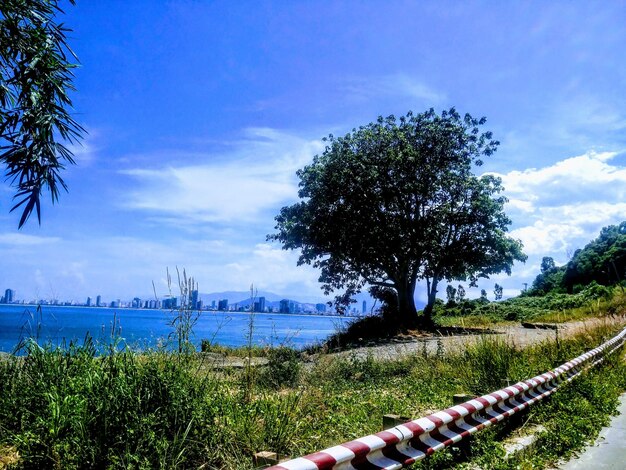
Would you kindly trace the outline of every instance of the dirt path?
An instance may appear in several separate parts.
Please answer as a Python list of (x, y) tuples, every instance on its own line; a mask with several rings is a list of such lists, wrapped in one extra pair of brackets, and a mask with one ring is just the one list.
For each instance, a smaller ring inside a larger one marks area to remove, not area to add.
[(389, 343), (366, 346), (340, 352), (334, 354), (341, 356), (355, 357), (364, 359), (371, 355), (377, 359), (388, 360), (425, 351), (429, 354), (435, 354), (438, 350), (444, 352), (458, 350), (470, 343), (478, 341), (487, 334), (494, 334), (520, 347), (525, 347), (546, 340), (554, 340), (557, 336), (564, 338), (592, 327), (605, 324), (626, 326), (626, 319), (622, 317), (591, 318), (583, 321), (578, 321), (559, 324), (557, 329), (526, 328), (519, 324), (501, 327), (496, 327), (490, 330), (485, 330), (485, 334), (470, 334), (443, 336), (432, 336), (410, 339), (391, 339)]

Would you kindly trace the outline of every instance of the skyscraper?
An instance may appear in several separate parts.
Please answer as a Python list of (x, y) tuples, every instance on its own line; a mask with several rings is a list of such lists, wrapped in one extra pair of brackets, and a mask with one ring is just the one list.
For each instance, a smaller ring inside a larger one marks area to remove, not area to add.
[(101, 295), (98, 295), (96, 298), (96, 307), (101, 307)]
[(14, 301), (15, 297), (15, 291), (11, 289), (7, 289), (5, 290), (4, 301), (6, 303), (11, 303)]
[(191, 299), (190, 306), (188, 306), (192, 309), (199, 309), (198, 304), (198, 300), (199, 295), (198, 290), (194, 290), (192, 291), (191, 292)]
[(86, 304), (84, 304), (88, 307), (91, 307), (92, 303), (92, 301), (91, 297), (87, 297)]

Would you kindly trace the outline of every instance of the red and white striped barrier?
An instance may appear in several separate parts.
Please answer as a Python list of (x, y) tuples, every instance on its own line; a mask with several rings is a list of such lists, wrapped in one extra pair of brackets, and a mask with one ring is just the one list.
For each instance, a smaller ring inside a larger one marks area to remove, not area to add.
[(319, 470), (334, 469), (347, 470), (400, 469), (426, 457), (437, 451), (449, 446), (482, 429), (505, 419), (555, 392), (561, 385), (570, 381), (587, 369), (603, 361), (604, 357), (621, 347), (626, 340), (626, 327), (622, 332), (610, 340), (551, 371), (530, 379), (413, 421), (299, 458), (283, 462), (270, 468), (274, 470)]

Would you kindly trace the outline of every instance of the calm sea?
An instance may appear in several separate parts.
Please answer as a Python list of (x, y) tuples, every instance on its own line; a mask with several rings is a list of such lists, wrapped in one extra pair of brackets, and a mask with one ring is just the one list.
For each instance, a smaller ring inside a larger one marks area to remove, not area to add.
[[(172, 312), (159, 310), (42, 306), (39, 313), (36, 306), (10, 305), (0, 305), (0, 351), (11, 353), (22, 338), (31, 337), (38, 338), (40, 344), (46, 341), (56, 345), (73, 340), (81, 341), (87, 333), (96, 339), (106, 342), (110, 340), (112, 328), (129, 345), (142, 349), (163, 345), (167, 346), (168, 336), (173, 331), (167, 322), (173, 318)], [(255, 313), (253, 317), (253, 343), (259, 345), (288, 345), (299, 348), (322, 341), (350, 319), (329, 316)], [(194, 328), (193, 342), (198, 349), (202, 339), (208, 339), (215, 343), (227, 346), (241, 346), (247, 344), (250, 318), (249, 313), (221, 312), (202, 312)]]

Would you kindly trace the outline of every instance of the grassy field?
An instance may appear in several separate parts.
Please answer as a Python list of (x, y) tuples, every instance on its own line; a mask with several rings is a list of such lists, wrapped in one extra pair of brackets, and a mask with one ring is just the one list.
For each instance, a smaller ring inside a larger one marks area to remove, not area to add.
[[(284, 347), (263, 352), (269, 363), (264, 368), (214, 369), (210, 355), (101, 350), (92, 340), (81, 346), (71, 345), (62, 349), (51, 349), (30, 343), (26, 357), (7, 357), (0, 362), (0, 453), (12, 468), (205, 468), (252, 469), (252, 454), (264, 449), (295, 457), (381, 430), (382, 415), (390, 413), (416, 418), (451, 405), (453, 393), (485, 394), (512, 382), (528, 378), (551, 369), (615, 334), (618, 328), (607, 324), (583, 332), (570, 339), (542, 343), (522, 350), (491, 334), (455, 353), (425, 351), (401, 359), (380, 361), (372, 357), (321, 355), (313, 362), (303, 362), (297, 352)], [(488, 429), (474, 439), (469, 451), (450, 450), (436, 454), (415, 468), (461, 468), (472, 463), (487, 468), (538, 468), (575, 449), (594, 436), (615, 409), (618, 395), (626, 389), (626, 367), (619, 353), (524, 415), (521, 426), (541, 423), (549, 430), (543, 435), (535, 452), (521, 461), (503, 461), (501, 440), (513, 430)]]

